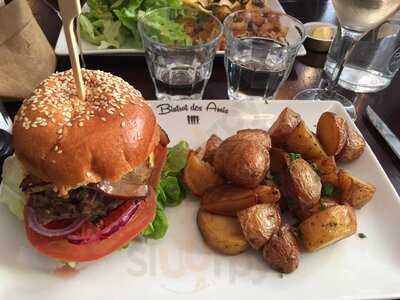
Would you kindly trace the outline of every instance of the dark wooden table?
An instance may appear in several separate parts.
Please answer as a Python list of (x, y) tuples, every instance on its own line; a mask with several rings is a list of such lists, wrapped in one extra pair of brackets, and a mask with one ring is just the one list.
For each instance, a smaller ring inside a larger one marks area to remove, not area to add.
[[(395, 133), (400, 137), (400, 73), (388, 89), (375, 94), (354, 94), (343, 90), (347, 96), (355, 100), (359, 117), (356, 123), (362, 132), (398, 192), (400, 192), (400, 162), (385, 142), (365, 118), (365, 108), (367, 104), (371, 105)], [(84, 58), (89, 69), (100, 69), (111, 72), (122, 77), (140, 90), (147, 99), (154, 99), (155, 97), (153, 85), (149, 75), (145, 61), (143, 57), (122, 56), (88, 56)], [(294, 66), (292, 74), (279, 91), (277, 98), (282, 99), (292, 99), (297, 92), (304, 89), (317, 86), (320, 80), (325, 59), (325, 55), (310, 52), (308, 55), (297, 59)], [(318, 21), (336, 22), (335, 14), (330, 0), (281, 0), (287, 13), (297, 18), (303, 22)], [(54, 46), (60, 29), (60, 21), (55, 13), (40, 0), (29, 0), (34, 13), (50, 42)], [(227, 99), (226, 80), (222, 58), (216, 58), (213, 73), (205, 92), (204, 99)], [(64, 57), (58, 57), (58, 70), (69, 69), (69, 61)], [(7, 103), (6, 107), (12, 116), (19, 107), (19, 103)]]

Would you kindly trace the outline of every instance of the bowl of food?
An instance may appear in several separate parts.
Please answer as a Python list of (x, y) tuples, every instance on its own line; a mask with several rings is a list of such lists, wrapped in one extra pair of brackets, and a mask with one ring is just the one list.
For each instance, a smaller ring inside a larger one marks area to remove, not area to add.
[(306, 40), (304, 41), (304, 45), (307, 49), (312, 51), (324, 53), (328, 52), (331, 44), (336, 34), (337, 30), (337, 26), (329, 23), (319, 22), (312, 22), (304, 24), (306, 32)]

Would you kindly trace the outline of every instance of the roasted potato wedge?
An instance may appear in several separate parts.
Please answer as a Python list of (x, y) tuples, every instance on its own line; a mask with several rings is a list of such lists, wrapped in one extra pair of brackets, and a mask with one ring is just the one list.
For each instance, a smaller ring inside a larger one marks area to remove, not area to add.
[(350, 205), (355, 208), (360, 208), (367, 204), (373, 197), (376, 190), (376, 187), (371, 184), (364, 181), (352, 175), (348, 172), (341, 169), (338, 173), (338, 183), (341, 193), (340, 198), (342, 202)]
[(197, 215), (197, 222), (199, 229), (206, 244), (216, 251), (223, 254), (230, 255), (236, 255), (245, 251), (249, 245), (243, 234), (237, 218), (215, 215), (200, 209)]
[(274, 148), (271, 148), (269, 152), (270, 156), (270, 171), (273, 173), (280, 173), (284, 170), (286, 169), (290, 162), (290, 159), (288, 153), (282, 149), (273, 147)]
[(339, 205), (337, 201), (335, 199), (327, 197), (321, 197), (321, 198), (317, 204), (316, 204), (312, 207), (308, 208), (298, 207), (296, 211), (292, 211), (296, 216), (296, 217), (302, 221), (321, 211), (333, 206)]
[(336, 156), (336, 160), (339, 162), (349, 162), (354, 160), (358, 158), (363, 154), (366, 144), (364, 138), (352, 128), (351, 127), (347, 125), (347, 140), (341, 152)]
[(267, 131), (260, 129), (244, 129), (237, 131), (236, 135), (232, 137), (227, 139), (228, 141), (235, 140), (245, 140), (255, 142), (262, 145), (264, 147), (268, 149), (272, 148), (271, 144), (271, 140), (270, 136), (267, 132)]
[(265, 185), (261, 185), (253, 189), (246, 189), (226, 184), (225, 184), (208, 190), (203, 196), (201, 202), (201, 208), (212, 213), (230, 216), (236, 216), (238, 211), (242, 210), (260, 203), (277, 203), (280, 198), (280, 192), (278, 188)]
[(286, 151), (291, 152), (300, 153), (304, 159), (311, 160), (327, 156), (321, 145), (316, 137), (307, 127), (303, 120), (298, 125), (288, 136), (286, 140)]
[(237, 215), (242, 229), (243, 234), (249, 243), (253, 248), (258, 249), (262, 248), (269, 240), (274, 233), (280, 228), (281, 224), (281, 218), (279, 210), (277, 205), (269, 203), (270, 204), (258, 204), (246, 209), (239, 211)]
[(256, 129), (247, 129), (240, 131), (236, 134), (223, 141), (217, 150), (214, 157), (213, 164), (217, 172), (237, 185), (246, 188), (255, 188), (262, 182), (269, 168), (269, 154), (268, 150), (270, 146), (270, 140), (269, 136), (265, 131)]
[(272, 125), (268, 131), (269, 133), (274, 147), (278, 147), (284, 145), (286, 141), (287, 136), (295, 129), (302, 120), (300, 115), (289, 108), (285, 108), (280, 114), (277, 119)]
[(323, 184), (327, 183), (331, 184), (336, 187), (339, 187), (338, 174), (338, 173), (334, 172), (336, 173), (325, 174), (320, 176), (321, 180), (322, 185)]
[(291, 161), (288, 168), (292, 184), (292, 189), (294, 193), (293, 197), (297, 200), (299, 206), (304, 208), (308, 208), (313, 206), (318, 203), (321, 196), (321, 192), (322, 186), (320, 178), (308, 162), (301, 158)]
[(319, 175), (323, 175), (327, 174), (336, 173), (337, 171), (337, 167), (334, 156), (324, 156), (311, 161), (310, 162)]
[(334, 156), (339, 154), (345, 145), (348, 137), (347, 130), (347, 125), (345, 120), (341, 117), (332, 112), (326, 112), (321, 115), (317, 124), (317, 137), (327, 155)]
[(192, 194), (198, 196), (202, 196), (207, 189), (223, 184), (223, 178), (218, 175), (210, 164), (201, 160), (194, 151), (190, 151), (188, 158), (187, 163), (183, 172), (183, 181)]
[(355, 212), (351, 206), (345, 205), (336, 205), (321, 211), (313, 215), (301, 223), (299, 227), (305, 250), (310, 251), (315, 251), (328, 246), (353, 234), (357, 231), (357, 224)]
[(222, 143), (222, 139), (216, 135), (214, 134), (210, 136), (210, 137), (207, 141), (205, 147), (205, 151), (204, 155), (203, 160), (210, 163), (211, 165), (213, 162), (214, 156), (216, 151), (221, 144)]
[(296, 239), (293, 234), (289, 225), (284, 225), (275, 233), (264, 247), (263, 252), (263, 256), (266, 262), (274, 269), (280, 272), (285, 273), (290, 273), (296, 270), (299, 264), (299, 260), (300, 252), (297, 243)]

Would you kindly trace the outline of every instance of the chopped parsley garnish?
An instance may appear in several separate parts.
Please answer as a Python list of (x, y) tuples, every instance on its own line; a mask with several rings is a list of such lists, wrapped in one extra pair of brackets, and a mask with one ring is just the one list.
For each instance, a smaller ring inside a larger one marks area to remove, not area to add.
[(292, 153), (288, 153), (288, 154), (290, 161), (295, 161), (293, 160), (299, 159), (301, 158), (301, 154), (297, 153), (290, 152)]
[(267, 180), (271, 180), (272, 182), (277, 183), (275, 176), (275, 175), (270, 174), (272, 173), (268, 173), (266, 177)]
[(267, 177), (267, 179), (270, 179), (275, 183), (279, 185), (281, 182), (280, 174), (278, 173), (271, 173), (270, 176), (272, 178)]
[(320, 201), (320, 210), (323, 210), (327, 208), (327, 206), (323, 198), (321, 198)]
[(324, 183), (322, 187), (322, 196), (329, 197), (335, 197), (339, 196), (341, 192), (340, 189), (329, 183)]
[(367, 237), (366, 234), (362, 233), (358, 233), (358, 237), (362, 239), (366, 238)]

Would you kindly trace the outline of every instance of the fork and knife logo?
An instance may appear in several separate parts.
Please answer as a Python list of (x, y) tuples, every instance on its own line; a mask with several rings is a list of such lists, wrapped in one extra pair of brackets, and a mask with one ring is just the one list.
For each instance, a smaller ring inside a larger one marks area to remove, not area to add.
[(187, 121), (188, 125), (198, 125), (199, 123), (199, 116), (197, 115), (187, 115)]

